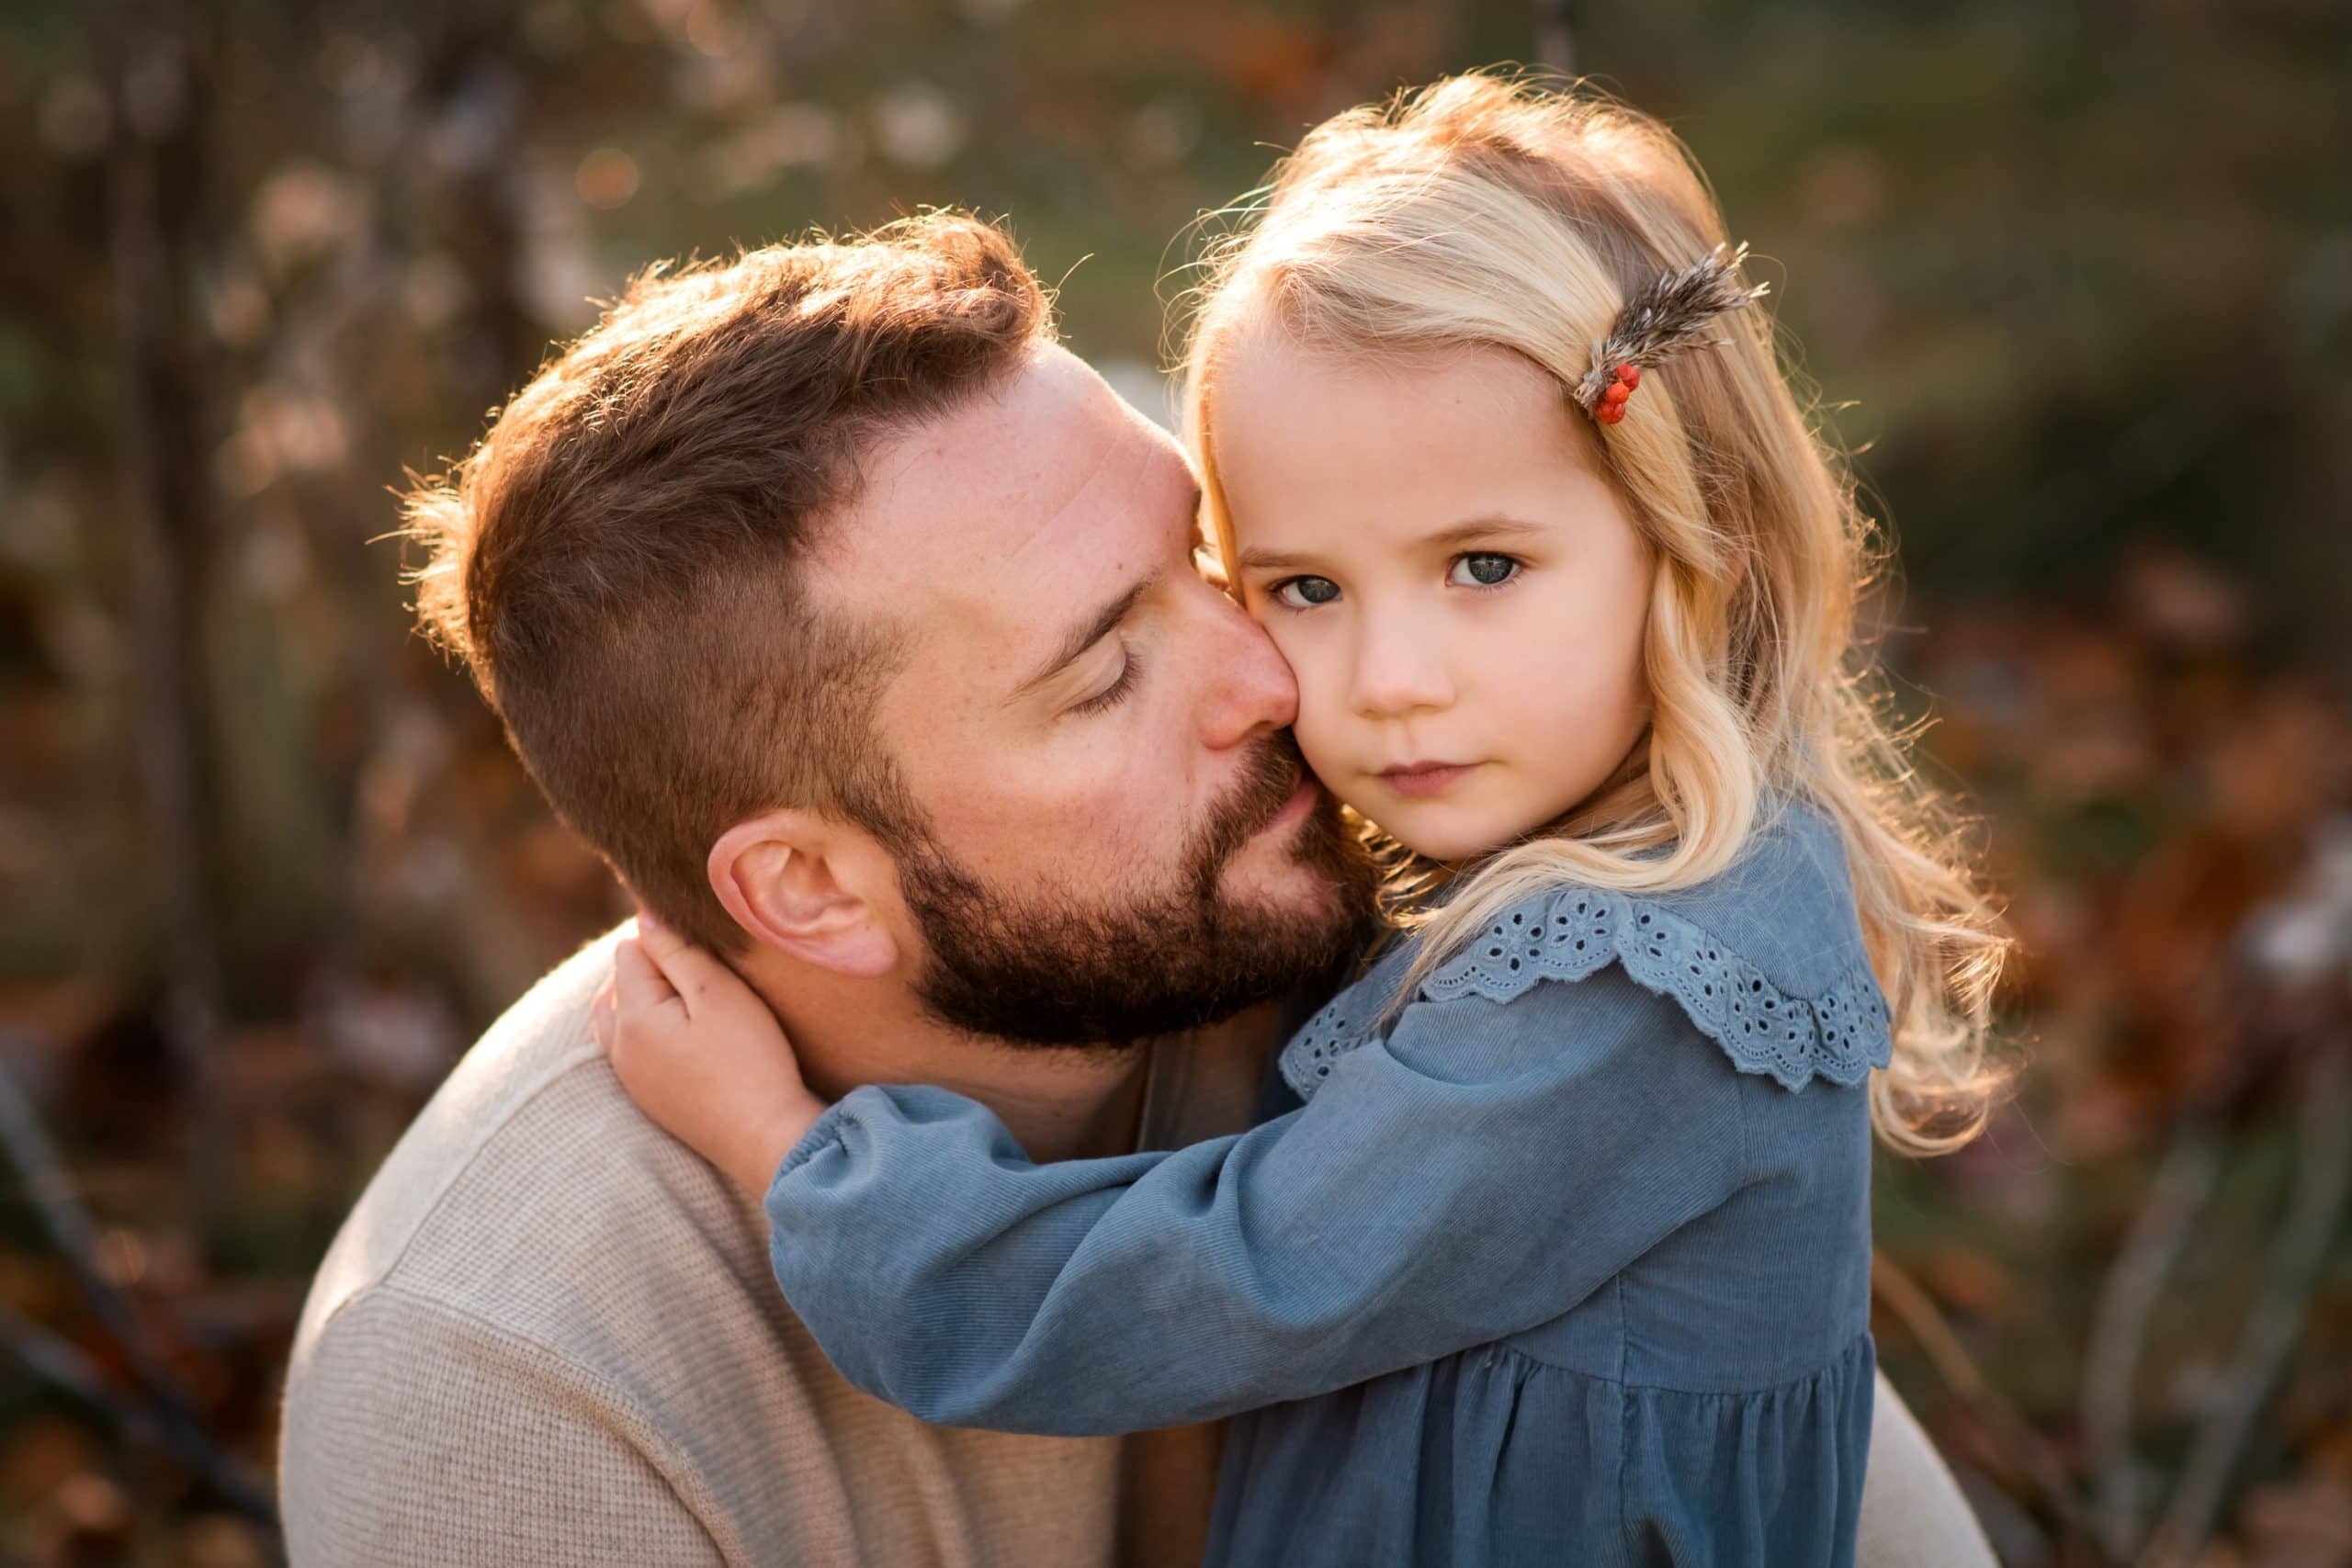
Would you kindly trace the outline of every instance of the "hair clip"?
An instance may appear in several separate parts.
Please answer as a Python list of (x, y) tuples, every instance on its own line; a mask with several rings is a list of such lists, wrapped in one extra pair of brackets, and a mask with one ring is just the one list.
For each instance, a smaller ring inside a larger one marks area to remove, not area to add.
[(1724, 345), (1731, 340), (1706, 338), (1706, 325), (1717, 315), (1741, 309), (1766, 292), (1769, 285), (1743, 286), (1736, 274), (1747, 252), (1744, 243), (1735, 249), (1720, 243), (1704, 258), (1678, 271), (1667, 272), (1623, 306), (1606, 337), (1594, 346), (1590, 367), (1573, 388), (1572, 397), (1598, 423), (1620, 423), (1645, 367), (1652, 367), (1682, 350), (1705, 344)]

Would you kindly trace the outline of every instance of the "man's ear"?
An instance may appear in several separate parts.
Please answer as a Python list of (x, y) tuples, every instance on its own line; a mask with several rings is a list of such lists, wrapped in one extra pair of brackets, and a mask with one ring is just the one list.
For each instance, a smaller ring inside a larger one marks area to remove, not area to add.
[(729, 829), (715, 843), (707, 861), (710, 886), (729, 914), (757, 942), (814, 964), (861, 978), (881, 977), (897, 964), (899, 948), (884, 914), (898, 887), (895, 864), (870, 835), (831, 818), (797, 809), (782, 809), (749, 818)]

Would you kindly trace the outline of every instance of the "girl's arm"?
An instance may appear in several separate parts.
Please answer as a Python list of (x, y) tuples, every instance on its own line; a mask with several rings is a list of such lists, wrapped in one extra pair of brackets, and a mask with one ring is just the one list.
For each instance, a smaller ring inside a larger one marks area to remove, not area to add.
[(1679, 1010), (1611, 968), (1573, 984), (1543, 984), (1507, 1005), (1475, 998), (1410, 1006), (1391, 1034), (1342, 1056), (1308, 1105), (1246, 1134), (1170, 1152), (1035, 1166), (989, 1111), (954, 1093), (925, 1087), (867, 1087), (833, 1106), (791, 1152), (767, 1194), (775, 1274), (795, 1308), (849, 1381), (934, 1423), (1077, 1435), (1173, 1425), (1327, 1392), (1523, 1330), (1560, 1315), (1678, 1227), (1721, 1203), (1742, 1181), (1745, 1143), (1735, 1070)]

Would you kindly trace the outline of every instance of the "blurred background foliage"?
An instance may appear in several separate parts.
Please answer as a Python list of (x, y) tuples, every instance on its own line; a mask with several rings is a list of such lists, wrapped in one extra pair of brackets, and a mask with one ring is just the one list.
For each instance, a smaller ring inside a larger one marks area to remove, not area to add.
[(390, 488), (466, 449), (498, 400), (638, 266), (953, 201), (1007, 215), (1060, 297), (1071, 344), (1157, 412), (1165, 304), (1194, 217), (1232, 198), (1321, 115), (1448, 69), (1563, 56), (1682, 131), (1757, 254), (1800, 364), (1903, 550), (1906, 581), (1882, 601), (1885, 657), (1927, 713), (1934, 765), (1969, 794), (2026, 946), (2009, 1021), (2031, 1070), (1992, 1134), (1958, 1157), (1883, 1165), (1881, 1348), (2011, 1562), (2352, 1563), (2352, 1086), (2346, 951), (2352, 942), (2352, 19), (2324, 0), (1636, 3), (917, 0), (193, 0), (89, 6), (19, 2), (1, 18), (0, 565), (0, 1559), (244, 1563), (277, 1551), (265, 1513), (280, 1367), (307, 1274), (390, 1142), (481, 1024), (623, 906), (604, 867), (549, 818), (469, 686), (410, 634)]

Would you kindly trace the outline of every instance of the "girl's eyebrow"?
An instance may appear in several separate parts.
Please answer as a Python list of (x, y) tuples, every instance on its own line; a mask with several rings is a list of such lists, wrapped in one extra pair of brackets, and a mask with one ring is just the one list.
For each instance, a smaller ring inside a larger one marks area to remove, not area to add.
[(1534, 522), (1497, 514), (1469, 519), (1432, 534), (1423, 542), (1429, 546), (1450, 548), (1475, 542), (1524, 537), (1547, 532), (1544, 526)]
[(1244, 548), (1238, 552), (1238, 564), (1241, 569), (1249, 570), (1288, 570), (1314, 563), (1314, 558), (1255, 548)]
[[(1451, 550), (1470, 543), (1521, 538), (1548, 532), (1544, 525), (1499, 514), (1472, 518), (1445, 527), (1420, 540), (1422, 547)], [(1238, 555), (1239, 567), (1247, 571), (1286, 570), (1319, 564), (1317, 557), (1255, 548), (1243, 548)]]

